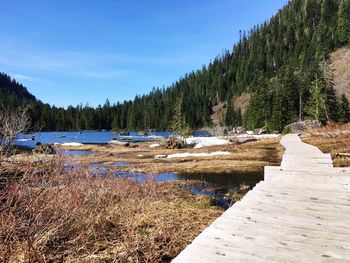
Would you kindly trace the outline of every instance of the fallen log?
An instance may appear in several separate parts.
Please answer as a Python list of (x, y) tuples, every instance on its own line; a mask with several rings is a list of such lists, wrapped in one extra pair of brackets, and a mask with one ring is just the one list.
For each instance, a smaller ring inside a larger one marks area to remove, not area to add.
[(336, 153), (336, 157), (346, 158), (350, 158), (350, 153)]

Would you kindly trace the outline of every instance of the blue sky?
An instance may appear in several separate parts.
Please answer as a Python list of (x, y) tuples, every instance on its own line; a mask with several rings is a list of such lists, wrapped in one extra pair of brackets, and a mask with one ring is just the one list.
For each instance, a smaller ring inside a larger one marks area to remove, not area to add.
[(239, 37), (239, 30), (247, 30), (268, 19), (288, 1), (286, 0), (186, 0), (72, 0), (1, 0), (0, 19), (0, 71), (8, 74), (26, 86), (31, 93), (44, 102), (60, 106), (75, 105), (88, 102), (92, 107), (104, 103), (107, 97), (112, 102), (122, 101), (126, 99), (132, 99), (135, 95), (148, 93), (154, 86), (159, 87), (168, 86), (186, 73), (198, 69), (207, 64), (226, 49), (230, 50)]

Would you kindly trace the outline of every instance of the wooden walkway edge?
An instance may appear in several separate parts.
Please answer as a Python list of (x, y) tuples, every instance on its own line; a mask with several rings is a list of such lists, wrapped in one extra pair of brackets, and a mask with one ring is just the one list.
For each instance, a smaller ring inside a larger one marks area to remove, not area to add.
[(186, 248), (171, 262), (175, 263), (252, 262), (350, 262), (350, 168), (334, 168), (330, 155), (322, 153), (317, 147), (303, 143), (297, 135), (289, 134), (282, 137), (281, 143), (285, 150), (281, 166), (275, 167), (265, 167), (265, 180), (257, 184), (241, 201), (237, 202), (207, 228)]

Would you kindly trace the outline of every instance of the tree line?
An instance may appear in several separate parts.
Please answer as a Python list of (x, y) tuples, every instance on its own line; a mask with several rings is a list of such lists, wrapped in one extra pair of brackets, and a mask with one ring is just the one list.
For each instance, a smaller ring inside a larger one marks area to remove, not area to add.
[[(166, 88), (154, 88), (148, 95), (138, 95), (132, 100), (112, 104), (107, 100), (105, 104), (94, 108), (87, 105), (70, 106), (66, 109), (48, 105), (26, 96), (24, 102), (31, 104), (30, 110), (32, 118), (43, 130), (123, 129), (134, 130), (166, 130), (171, 126), (172, 118), (177, 110), (181, 108), (184, 120), (189, 127), (194, 128), (213, 125), (210, 117), (213, 112), (213, 106), (225, 101), (226, 113), (223, 124), (231, 127), (243, 125), (248, 128), (264, 127), (269, 130), (281, 130), (285, 125), (297, 120), (307, 118), (328, 121), (350, 122), (349, 103), (345, 95), (335, 93), (333, 86), (333, 73), (329, 66), (329, 53), (350, 43), (350, 0), (292, 0), (268, 21), (255, 27), (248, 32), (240, 32), (240, 41), (233, 46), (232, 51), (226, 51), (201, 69), (190, 72)], [(244, 114), (231, 102), (243, 93), (251, 94), (250, 104)], [(12, 95), (10, 100), (4, 102), (15, 105), (24, 101)], [(14, 86), (21, 84), (14, 82)]]

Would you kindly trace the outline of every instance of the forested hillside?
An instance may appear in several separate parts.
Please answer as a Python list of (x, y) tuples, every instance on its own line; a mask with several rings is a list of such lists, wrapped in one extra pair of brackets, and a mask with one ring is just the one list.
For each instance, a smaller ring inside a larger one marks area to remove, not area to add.
[(10, 78), (10, 76), (9, 76), (4, 73), (0, 73), (0, 105), (10, 105), (14, 107), (21, 105), (24, 103), (36, 101), (36, 98), (30, 93), (28, 91), (23, 85)]
[[(66, 110), (39, 103), (32, 107), (33, 120), (42, 124), (44, 129), (49, 130), (110, 129), (152, 129), (163, 130), (169, 128), (176, 102), (180, 100), (186, 121), (192, 128), (211, 125), (211, 116), (214, 106), (224, 102), (226, 115), (223, 119), (222, 125), (233, 126), (243, 125), (250, 129), (258, 127), (264, 127), (270, 130), (281, 130), (286, 124), (302, 118), (318, 119), (324, 121), (350, 121), (348, 100), (341, 94), (336, 94), (333, 88), (333, 75), (329, 61), (330, 53), (350, 43), (350, 0), (292, 0), (272, 18), (264, 24), (255, 27), (248, 32), (241, 32), (240, 41), (234, 45), (232, 51), (227, 51), (201, 69), (187, 74), (165, 89), (154, 88), (150, 94), (135, 97), (134, 101), (126, 101), (112, 105), (107, 101), (105, 105), (95, 108), (84, 106), (70, 107)], [(243, 116), (240, 109), (232, 102), (243, 93), (251, 95), (250, 103)]]

